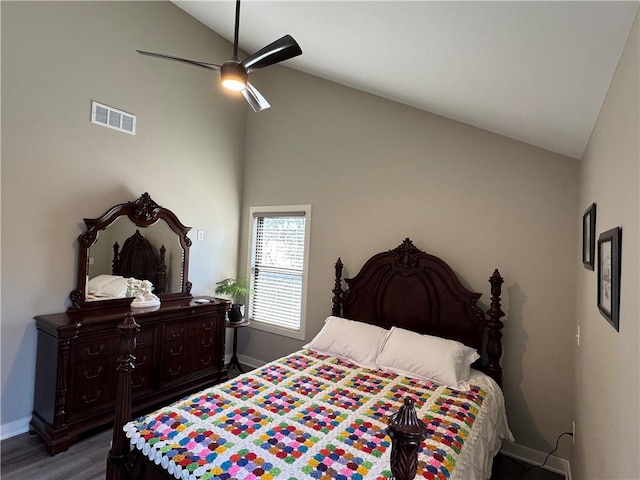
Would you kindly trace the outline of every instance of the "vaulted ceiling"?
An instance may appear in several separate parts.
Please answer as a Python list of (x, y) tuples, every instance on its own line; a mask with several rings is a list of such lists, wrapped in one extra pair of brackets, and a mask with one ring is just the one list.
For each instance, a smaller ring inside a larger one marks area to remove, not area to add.
[[(606, 1), (497, 1), (286, 1), (252, 0), (242, 2), (239, 41), (241, 50), (251, 53), (287, 33), (298, 41), (303, 51), (302, 56), (283, 62), (285, 66), (576, 158), (582, 157), (639, 5), (637, 1), (610, 2)], [(235, 5), (233, 0), (201, 1), (174, 0), (176, 5), (227, 39), (233, 41)], [(166, 52), (190, 58), (189, 52)], [(228, 58), (198, 60), (220, 63)]]

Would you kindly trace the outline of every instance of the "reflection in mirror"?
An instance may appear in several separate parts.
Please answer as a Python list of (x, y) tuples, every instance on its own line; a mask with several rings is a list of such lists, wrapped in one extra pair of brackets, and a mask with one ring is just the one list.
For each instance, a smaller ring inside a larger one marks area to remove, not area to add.
[(153, 292), (164, 302), (177, 302), (190, 301), (192, 284), (188, 279), (189, 249), (192, 243), (187, 234), (191, 228), (181, 223), (173, 212), (155, 203), (147, 192), (135, 200), (115, 205), (106, 211), (101, 217), (83, 219), (88, 230), (78, 237), (78, 264), (77, 287), (70, 294), (71, 305), (67, 311), (113, 307), (130, 306), (135, 286), (127, 280), (132, 277), (138, 280), (149, 280), (153, 285)]
[(181, 293), (183, 282), (183, 273), (184, 251), (176, 235), (165, 221), (161, 220), (145, 228), (138, 227), (126, 217), (119, 217), (110, 225), (99, 232), (95, 243), (89, 248), (85, 297), (86, 301), (92, 301), (133, 296), (132, 292), (127, 290), (127, 278), (133, 277), (139, 280), (148, 280), (152, 282), (155, 293)]

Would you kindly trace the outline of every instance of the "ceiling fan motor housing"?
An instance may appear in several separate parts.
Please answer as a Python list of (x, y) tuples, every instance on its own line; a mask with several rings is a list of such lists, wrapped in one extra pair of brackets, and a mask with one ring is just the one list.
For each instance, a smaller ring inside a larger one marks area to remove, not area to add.
[(222, 82), (225, 87), (234, 90), (241, 90), (245, 88), (248, 80), (248, 74), (245, 68), (237, 61), (230, 61), (223, 64), (220, 69)]

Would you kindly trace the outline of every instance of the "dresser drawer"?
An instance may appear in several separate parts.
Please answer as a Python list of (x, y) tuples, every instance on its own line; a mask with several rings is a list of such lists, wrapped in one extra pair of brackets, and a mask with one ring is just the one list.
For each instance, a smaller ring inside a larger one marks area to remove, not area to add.
[(151, 380), (153, 360), (153, 347), (152, 346), (141, 349), (137, 347), (135, 351), (135, 359), (134, 363), (135, 367), (131, 372), (132, 393), (135, 395), (139, 392), (150, 388), (151, 384)]
[(221, 321), (224, 322), (224, 318), (218, 315), (208, 315), (200, 318), (195, 322), (197, 323), (196, 327), (199, 333), (203, 333), (214, 332), (216, 329), (217, 324)]
[(161, 366), (161, 382), (172, 382), (180, 379), (182, 376), (187, 375), (193, 371), (193, 360), (194, 352), (192, 346), (183, 339), (179, 339), (171, 342), (167, 342), (162, 345)]
[(183, 322), (175, 322), (168, 324), (162, 325), (162, 338), (163, 342), (174, 342), (174, 341), (188, 338), (190, 335), (190, 322), (181, 321)]
[(74, 380), (69, 387), (69, 408), (70, 418), (82, 413), (89, 409), (98, 408), (106, 403), (115, 400), (117, 375), (116, 374), (116, 363), (117, 357), (113, 354), (112, 356), (76, 364), (72, 368), (71, 376)]
[(71, 357), (74, 363), (81, 363), (105, 358), (118, 353), (119, 345), (119, 337), (116, 335), (106, 337), (90, 339), (83, 339), (78, 341), (73, 345)]

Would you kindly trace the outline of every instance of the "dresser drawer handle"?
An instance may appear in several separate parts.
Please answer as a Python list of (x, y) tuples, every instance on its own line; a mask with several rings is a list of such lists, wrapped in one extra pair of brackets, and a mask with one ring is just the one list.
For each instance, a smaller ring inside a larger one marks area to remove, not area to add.
[(104, 350), (105, 346), (104, 344), (100, 344), (100, 345), (97, 351), (91, 351), (91, 347), (86, 347), (85, 350), (88, 356), (95, 356), (99, 354)]
[(87, 398), (87, 396), (86, 395), (82, 395), (82, 400), (87, 404), (93, 403), (93, 402), (97, 401), (101, 394), (101, 390), (97, 390), (95, 396), (92, 398)]
[(212, 330), (213, 326), (213, 322), (209, 322), (209, 324), (208, 324), (204, 322), (203, 321), (202, 326), (203, 330), (208, 331)]
[(179, 332), (177, 333), (176, 334), (176, 330), (171, 330), (171, 336), (174, 338), (180, 337), (183, 333), (184, 332), (184, 328), (180, 328)]
[(131, 383), (132, 389), (136, 389), (142, 387), (146, 379), (146, 377), (142, 377), (139, 383), (137, 384)]
[(182, 344), (178, 349), (176, 352), (172, 346), (170, 349), (170, 353), (172, 356), (176, 356), (180, 354), (182, 352), (183, 348)]
[(207, 366), (211, 364), (212, 356), (210, 355), (209, 354), (207, 358), (206, 361), (204, 356), (203, 356), (200, 361), (203, 366)]
[(177, 369), (177, 371), (173, 371), (173, 368), (169, 368), (169, 370), (168, 371), (171, 376), (175, 376), (179, 374), (181, 370), (182, 365), (179, 365)]
[(201, 343), (202, 347), (206, 348), (211, 347), (213, 343), (213, 338), (212, 340), (211, 338), (207, 340), (209, 341), (201, 340)]
[(86, 379), (92, 379), (96, 378), (100, 375), (103, 370), (103, 366), (99, 366), (96, 373), (94, 374), (90, 374), (88, 370), (86, 370), (83, 372)]

